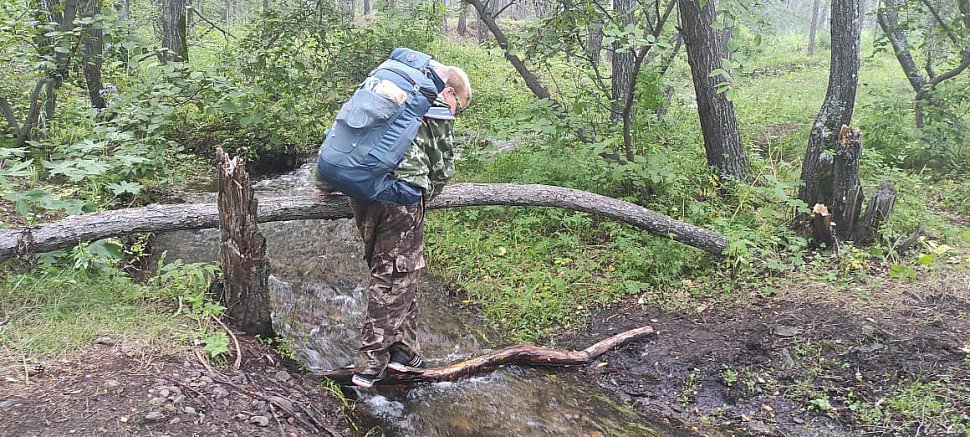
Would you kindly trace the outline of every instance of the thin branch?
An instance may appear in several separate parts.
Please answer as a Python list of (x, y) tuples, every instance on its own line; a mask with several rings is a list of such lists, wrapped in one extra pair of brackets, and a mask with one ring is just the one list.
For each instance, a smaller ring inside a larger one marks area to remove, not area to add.
[(963, 53), (963, 57), (962, 61), (959, 65), (948, 71), (935, 77), (927, 83), (927, 85), (923, 87), (917, 95), (917, 100), (922, 98), (937, 85), (942, 82), (958, 75), (970, 66), (970, 50), (965, 50)]
[(222, 28), (201, 14), (197, 9), (193, 7), (191, 9), (198, 17), (211, 26), (222, 33), (228, 41), (229, 37), (236, 38), (230, 32)]
[(959, 46), (960, 44), (957, 38), (950, 28), (942, 18), (936, 9), (929, 0), (921, 0), (924, 4), (929, 10), (933, 16), (936, 20), (938, 24), (955, 45)]
[(493, 14), (492, 13), (492, 18), (495, 19), (497, 18), (506, 10), (517, 3), (517, 0), (512, 0), (504, 6), (498, 11)]
[(242, 350), (240, 346), (239, 342), (237, 338), (234, 334), (219, 318), (214, 315), (211, 315), (212, 319), (218, 323), (229, 335), (232, 339), (236, 350), (236, 358), (233, 367), (238, 370), (241, 366), (242, 354)]

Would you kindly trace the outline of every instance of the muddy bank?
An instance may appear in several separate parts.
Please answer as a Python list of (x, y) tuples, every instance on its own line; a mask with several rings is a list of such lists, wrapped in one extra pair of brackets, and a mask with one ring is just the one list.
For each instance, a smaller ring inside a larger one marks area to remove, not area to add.
[(823, 283), (794, 284), (779, 297), (764, 299), (743, 308), (704, 311), (699, 314), (666, 314), (654, 307), (636, 305), (636, 298), (596, 315), (587, 331), (568, 334), (560, 340), (575, 348), (591, 340), (647, 323), (655, 326), (659, 335), (604, 356), (602, 365), (582, 369), (599, 383), (635, 404), (642, 413), (693, 426), (703, 434), (812, 435), (879, 433), (928, 435), (965, 432), (970, 422), (970, 275), (967, 271), (950, 272), (916, 284), (893, 282), (836, 290)]
[(351, 425), (344, 418), (340, 401), (327, 391), (301, 375), (300, 369), (271, 349), (250, 338), (239, 337), (244, 353), (240, 370), (233, 370), (229, 365), (213, 366), (210, 373), (192, 352), (160, 354), (128, 348), (121, 342), (105, 338), (83, 353), (24, 366), (9, 359), (2, 360), (3, 383), (0, 387), (0, 422), (4, 423), (0, 435), (22, 436), (69, 435), (278, 435), (294, 436), (352, 435)]

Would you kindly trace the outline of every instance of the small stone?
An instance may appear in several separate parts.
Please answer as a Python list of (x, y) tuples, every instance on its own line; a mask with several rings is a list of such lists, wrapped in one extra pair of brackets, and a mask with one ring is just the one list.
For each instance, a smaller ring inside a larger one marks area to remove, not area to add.
[(272, 402), (286, 410), (293, 410), (293, 405), (291, 401), (287, 399), (277, 396), (273, 396), (269, 398)]
[(119, 421), (123, 423), (127, 423), (129, 419), (125, 416), (121, 416), (120, 418), (119, 416)]
[(180, 403), (184, 401), (185, 397), (185, 396), (180, 394), (178, 395), (171, 398), (171, 399), (173, 403)]
[(145, 416), (145, 420), (149, 422), (155, 422), (159, 421), (164, 418), (164, 416), (161, 412), (157, 411), (151, 411)]
[(284, 370), (280, 370), (282, 371), (277, 372), (275, 376), (277, 380), (281, 381), (282, 382), (286, 382), (290, 380), (292, 378), (290, 374)]
[(112, 379), (110, 379), (105, 381), (104, 385), (108, 388), (110, 389), (119, 387), (121, 384), (118, 380)]
[(13, 399), (8, 399), (1, 402), (0, 403), (0, 410), (4, 410), (5, 411), (10, 409), (14, 407), (16, 403), (17, 402)]
[(153, 397), (149, 402), (149, 404), (156, 407), (161, 405), (165, 403), (167, 401), (163, 398), (157, 397)]
[(212, 391), (216, 398), (219, 399), (223, 398), (228, 396), (229, 394), (228, 390), (220, 386), (216, 386)]
[(241, 421), (247, 421), (249, 420), (249, 416), (243, 413), (239, 413), (235, 415), (234, 418)]
[(187, 406), (182, 410), (187, 414), (193, 415), (197, 414), (196, 410), (192, 407), (191, 406)]
[(198, 379), (198, 383), (201, 385), (212, 384), (213, 380), (209, 377), (207, 376), (203, 376)]
[(269, 425), (269, 420), (266, 416), (258, 415), (250, 418), (249, 422), (261, 427), (265, 427)]
[(109, 336), (101, 336), (96, 339), (94, 343), (109, 346), (113, 346), (117, 344), (117, 342)]
[(181, 419), (177, 417), (175, 417), (168, 421), (169, 426), (170, 425), (176, 425), (180, 423), (181, 421)]
[(161, 388), (158, 393), (160, 397), (164, 398), (168, 398), (170, 396), (171, 392), (166, 388)]

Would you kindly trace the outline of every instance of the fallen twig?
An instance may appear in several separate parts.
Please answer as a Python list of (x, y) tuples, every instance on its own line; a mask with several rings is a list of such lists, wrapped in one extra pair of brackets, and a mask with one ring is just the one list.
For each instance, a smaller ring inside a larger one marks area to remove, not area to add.
[[(494, 370), (502, 365), (511, 364), (527, 366), (567, 366), (587, 364), (608, 351), (652, 334), (655, 330), (650, 326), (645, 326), (621, 333), (601, 341), (581, 351), (564, 351), (530, 345), (517, 345), (509, 347), (447, 366), (427, 369), (420, 373), (391, 373), (377, 384), (392, 385), (409, 384), (425, 382), (453, 381)], [(327, 378), (344, 385), (350, 384), (354, 371), (353, 367), (314, 374), (314, 376)]]
[(236, 357), (235, 361), (233, 365), (234, 369), (239, 369), (241, 365), (242, 355), (242, 351), (239, 342), (237, 338), (232, 332), (219, 318), (214, 315), (210, 315), (214, 321), (215, 320), (228, 334), (232, 338), (236, 351)]

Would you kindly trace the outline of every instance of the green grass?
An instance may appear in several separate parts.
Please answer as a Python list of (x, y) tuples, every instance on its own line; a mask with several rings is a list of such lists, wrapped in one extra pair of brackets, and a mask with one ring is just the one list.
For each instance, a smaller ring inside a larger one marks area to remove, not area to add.
[(213, 329), (201, 302), (214, 269), (198, 265), (168, 264), (159, 276), (146, 283), (135, 282), (128, 275), (114, 267), (101, 263), (78, 269), (62, 264), (7, 271), (0, 282), (0, 350), (26, 356), (50, 356), (82, 350), (99, 337), (108, 336), (131, 347), (155, 350), (175, 350), (188, 345), (186, 340), (194, 336), (205, 338)]

